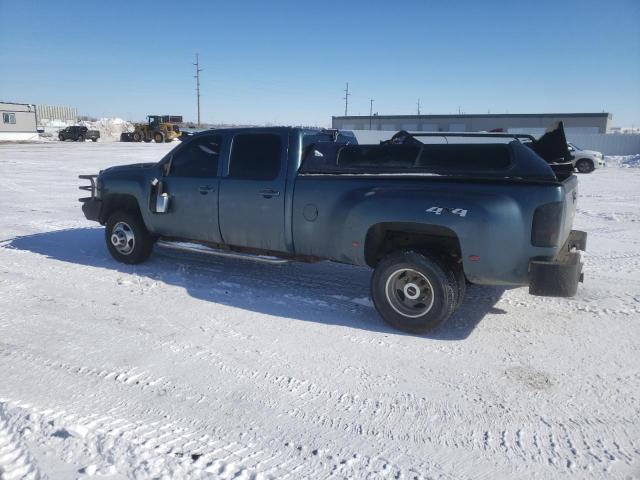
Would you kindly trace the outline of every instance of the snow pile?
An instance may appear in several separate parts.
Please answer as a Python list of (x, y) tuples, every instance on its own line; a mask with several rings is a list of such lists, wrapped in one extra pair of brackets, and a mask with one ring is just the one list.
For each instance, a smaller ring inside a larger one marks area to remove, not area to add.
[(78, 124), (85, 126), (91, 130), (96, 130), (100, 131), (101, 139), (109, 141), (111, 140), (115, 141), (119, 140), (121, 133), (133, 131), (133, 124), (120, 118), (102, 118), (96, 121), (82, 121)]
[(68, 122), (63, 120), (57, 119), (49, 120), (51, 119), (40, 119), (39, 122), (40, 126), (44, 127), (57, 128), (59, 129), (64, 128), (72, 124)]
[(43, 128), (44, 132), (40, 134), (41, 139), (57, 140), (57, 135), (60, 130), (69, 126), (76, 125), (86, 126), (90, 130), (98, 130), (100, 133), (100, 141), (119, 141), (121, 133), (126, 132), (132, 132), (134, 128), (131, 122), (118, 118), (103, 118), (93, 121), (65, 122), (67, 121), (42, 119), (39, 127)]
[(640, 154), (636, 154), (634, 155), (610, 156), (605, 156), (605, 161), (607, 166), (610, 166), (626, 168), (640, 168)]

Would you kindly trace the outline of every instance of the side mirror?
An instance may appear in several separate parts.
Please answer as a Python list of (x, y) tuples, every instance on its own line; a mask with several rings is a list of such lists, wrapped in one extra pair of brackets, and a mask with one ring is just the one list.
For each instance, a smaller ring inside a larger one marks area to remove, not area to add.
[(170, 198), (168, 194), (166, 193), (162, 193), (156, 197), (156, 213), (165, 213), (168, 211), (169, 207), (169, 202)]
[(150, 200), (150, 204), (149, 209), (154, 213), (167, 213), (169, 209), (170, 201), (170, 197), (167, 192), (163, 192), (164, 186), (162, 182), (156, 178), (154, 178), (151, 183)]

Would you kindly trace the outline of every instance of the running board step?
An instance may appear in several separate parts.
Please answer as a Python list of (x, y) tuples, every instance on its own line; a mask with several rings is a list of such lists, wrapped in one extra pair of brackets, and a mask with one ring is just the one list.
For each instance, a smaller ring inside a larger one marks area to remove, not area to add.
[(159, 240), (156, 242), (156, 246), (177, 250), (218, 256), (259, 262), (273, 264), (281, 264), (288, 263), (288, 260), (276, 257), (235, 252), (231, 251), (216, 249), (200, 244), (185, 242), (179, 242), (163, 240)]

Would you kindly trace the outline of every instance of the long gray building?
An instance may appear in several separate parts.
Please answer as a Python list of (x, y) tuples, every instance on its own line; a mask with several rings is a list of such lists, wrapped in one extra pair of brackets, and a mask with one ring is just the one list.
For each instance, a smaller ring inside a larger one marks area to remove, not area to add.
[(511, 133), (527, 133), (536, 135), (542, 134), (546, 128), (554, 122), (563, 120), (567, 133), (608, 133), (612, 117), (611, 113), (543, 113), (539, 114), (471, 114), (449, 115), (388, 115), (358, 116), (332, 116), (332, 127), (346, 130), (423, 131), (446, 132), (470, 132), (500, 130)]
[(38, 137), (36, 126), (36, 112), (35, 105), (10, 102), (0, 102), (0, 141), (12, 141), (31, 140)]
[(58, 121), (70, 123), (75, 123), (78, 119), (78, 111), (76, 107), (47, 105), (39, 104), (37, 107), (37, 118), (38, 124), (42, 125), (43, 121), (50, 121), (48, 122)]

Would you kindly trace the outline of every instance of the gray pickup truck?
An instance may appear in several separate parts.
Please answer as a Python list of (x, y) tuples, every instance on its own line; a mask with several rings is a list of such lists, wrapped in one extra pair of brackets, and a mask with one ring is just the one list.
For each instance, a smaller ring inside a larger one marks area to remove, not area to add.
[(87, 138), (88, 139), (96, 143), (100, 137), (100, 132), (97, 130), (90, 130), (85, 126), (71, 126), (63, 129), (58, 132), (58, 137), (60, 141), (64, 141), (68, 140), (84, 142)]
[(578, 189), (561, 123), (538, 140), (524, 135), (492, 134), (458, 134), (482, 138), (482, 143), (431, 144), (429, 134), (400, 133), (379, 145), (359, 145), (350, 132), (283, 127), (212, 130), (198, 133), (175, 148), (158, 162), (111, 167), (95, 175), (80, 175), (92, 183), (79, 188), (91, 191), (91, 196), (80, 199), (85, 217), (105, 225), (106, 244), (113, 258), (130, 265), (144, 261), (151, 253), (155, 240), (194, 242), (224, 251), (307, 261), (326, 260), (374, 268), (370, 294), (378, 312), (392, 327), (409, 332), (424, 332), (444, 322), (462, 302), (467, 284), (527, 286), (532, 295), (573, 296), (583, 275), (580, 251), (586, 248), (586, 233), (572, 230)]

